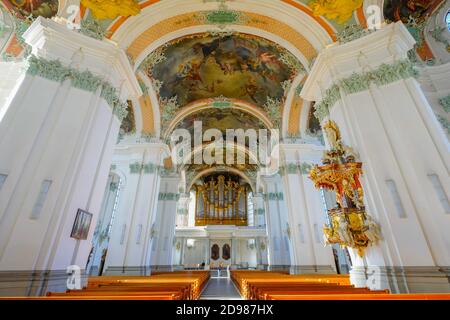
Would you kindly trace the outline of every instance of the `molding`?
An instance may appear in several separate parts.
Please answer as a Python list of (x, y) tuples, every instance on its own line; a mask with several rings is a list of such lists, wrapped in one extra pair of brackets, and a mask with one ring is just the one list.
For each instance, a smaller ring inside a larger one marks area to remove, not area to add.
[(265, 209), (263, 208), (257, 208), (259, 209), (255, 209), (254, 212), (255, 215), (264, 215), (265, 213)]
[(130, 174), (143, 174), (141, 173), (148, 174), (153, 174), (155, 173), (163, 167), (159, 166), (158, 166), (150, 162), (143, 164), (137, 162), (133, 162), (135, 163), (129, 164)]
[(438, 26), (431, 30), (429, 32), (432, 37), (436, 42), (441, 43), (444, 45), (447, 52), (450, 52), (450, 43), (443, 35), (442, 36), (443, 32), (448, 32), (448, 28), (446, 25), (441, 27)]
[(446, 131), (447, 134), (450, 135), (450, 121), (442, 116), (438, 114), (436, 116), (439, 122)]
[(176, 193), (159, 193), (158, 198), (158, 200), (163, 201), (178, 201), (180, 197), (180, 194)]
[(280, 168), (280, 171), (282, 175), (287, 174), (296, 174), (300, 173), (303, 175), (309, 174), (309, 172), (313, 166), (313, 164), (308, 162), (303, 162), (299, 163), (289, 163), (284, 166), (285, 167)]
[(101, 86), (101, 95), (112, 109), (114, 114), (115, 114), (121, 123), (128, 113), (127, 109), (128, 103), (120, 101), (117, 89), (113, 87), (110, 83), (104, 81), (99, 77), (94, 75), (88, 70), (82, 71), (72, 68), (63, 66), (63, 64), (58, 60), (49, 60), (31, 55), (28, 59), (28, 64), (27, 73), (33, 76), (38, 76), (53, 81), (62, 82), (69, 78), (73, 87), (90, 92), (94, 92)]
[(142, 91), (136, 78), (134, 72), (124, 51), (113, 42), (109, 40), (98, 40), (69, 29), (65, 23), (61, 22), (59, 23), (51, 19), (47, 19), (39, 16), (31, 25), (23, 35), (25, 42), (32, 47), (32, 52), (35, 56), (49, 60), (59, 60), (63, 66), (68, 66), (77, 65), (78, 69), (86, 69), (96, 75), (109, 75), (107, 81), (113, 86), (121, 88), (120, 93), (125, 96), (138, 97), (142, 95)]
[(408, 51), (414, 47), (415, 41), (401, 21), (389, 24), (380, 29), (358, 39), (342, 44), (337, 43), (329, 46), (320, 53), (315, 61), (310, 73), (303, 86), (301, 93), (302, 98), (309, 101), (323, 101), (326, 90), (341, 79), (350, 77), (353, 73), (362, 74), (369, 70), (376, 70), (383, 64), (390, 65), (399, 60), (406, 60)]
[(340, 31), (336, 34), (337, 40), (340, 44), (343, 44), (360, 38), (370, 33), (370, 30), (366, 29), (364, 29), (361, 25), (357, 24), (353, 24), (351, 25), (347, 25)]
[(341, 99), (341, 91), (348, 95), (368, 90), (372, 83), (378, 86), (383, 86), (396, 81), (413, 77), (418, 77), (419, 73), (415, 67), (414, 63), (407, 59), (403, 60), (398, 60), (390, 64), (381, 64), (376, 70), (359, 73), (353, 73), (348, 77), (340, 79), (328, 89), (326, 91), (322, 101), (315, 106), (316, 109), (314, 115), (318, 118), (320, 122), (327, 116), (328, 116), (331, 109), (338, 100)]
[(269, 201), (281, 201), (285, 198), (284, 197), (282, 192), (278, 192), (276, 193), (268, 193), (264, 194), (264, 200)]
[(81, 20), (79, 32), (87, 36), (98, 40), (102, 40), (108, 36), (109, 32), (97, 19), (91, 17), (86, 19)]
[(439, 98), (439, 103), (443, 108), (446, 113), (449, 113), (450, 111), (450, 95), (447, 95), (447, 96), (440, 99)]
[(368, 287), (373, 290), (376, 289), (388, 289), (393, 293), (450, 293), (450, 288), (449, 278), (450, 276), (450, 267), (424, 266), (407, 266), (403, 267), (397, 266), (353, 266), (350, 272), (351, 283), (358, 287)]
[[(65, 270), (11, 270), (9, 271), (0, 271), (0, 296), (42, 296), (51, 291), (54, 292), (65, 292), (67, 289), (67, 280), (69, 276)], [(80, 270), (81, 284), (82, 288), (87, 282), (87, 275), (85, 274), (85, 270)]]

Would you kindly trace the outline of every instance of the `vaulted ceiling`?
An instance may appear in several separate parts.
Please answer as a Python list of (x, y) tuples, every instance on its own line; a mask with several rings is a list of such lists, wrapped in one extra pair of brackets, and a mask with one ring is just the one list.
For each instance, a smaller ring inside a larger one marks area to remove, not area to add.
[[(133, 110), (123, 123), (122, 130), (126, 133), (142, 133), (165, 137), (175, 129), (182, 128), (192, 131), (194, 121), (203, 121), (203, 129), (216, 128), (223, 132), (227, 129), (240, 129), (279, 128), (284, 136), (309, 133), (316, 134), (320, 126), (312, 116), (312, 104), (301, 99), (299, 93), (316, 56), (323, 48), (337, 41), (339, 32), (352, 25), (366, 26), (365, 8), (372, 4), (382, 5), (384, 17), (387, 22), (401, 20), (407, 24), (411, 34), (420, 40), (421, 24), (444, 0), (237, 0), (81, 0), (81, 20), (91, 21), (89, 25), (96, 28), (93, 33), (108, 37), (127, 52), (145, 94), (131, 103)], [(66, 0), (0, 0), (4, 7), (19, 18), (59, 15), (72, 20), (68, 7), (78, 1)], [(221, 169), (236, 173), (242, 172), (253, 180), (257, 165), (227, 166)], [(192, 176), (212, 169), (201, 165), (191, 165), (186, 167)], [(422, 42), (417, 49), (423, 60), (430, 58), (431, 52)], [(19, 52), (16, 47), (9, 47), (7, 54)]]
[(296, 74), (300, 62), (290, 53), (279, 45), (257, 36), (239, 33), (226, 34), (218, 34), (204, 33), (183, 37), (166, 44), (161, 49), (162, 61), (145, 69), (146, 74), (160, 83), (159, 95), (165, 100), (177, 96), (178, 105), (182, 107), (194, 101), (207, 98), (222, 97), (240, 99), (263, 108), (269, 97), (279, 100), (283, 99), (286, 87)]

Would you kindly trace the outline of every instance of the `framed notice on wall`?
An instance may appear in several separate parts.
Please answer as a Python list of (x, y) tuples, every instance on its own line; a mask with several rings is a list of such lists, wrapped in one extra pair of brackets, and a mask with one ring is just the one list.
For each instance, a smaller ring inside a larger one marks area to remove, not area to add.
[(78, 209), (77, 213), (71, 233), (71, 237), (80, 240), (86, 240), (88, 235), (89, 230), (92, 218), (93, 215), (90, 213), (81, 209)]

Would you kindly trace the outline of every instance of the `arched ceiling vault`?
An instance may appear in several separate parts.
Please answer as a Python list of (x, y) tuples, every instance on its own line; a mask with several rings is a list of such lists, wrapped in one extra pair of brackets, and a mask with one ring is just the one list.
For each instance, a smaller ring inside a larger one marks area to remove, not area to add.
[[(185, 115), (184, 110), (192, 111), (191, 105), (198, 105), (197, 101), (203, 102), (204, 99), (242, 101), (230, 107), (248, 111), (265, 123), (266, 127), (281, 127), (282, 121), (283, 107), (289, 92), (293, 92), (291, 84), (298, 82), (303, 79), (307, 68), (300, 62), (296, 56), (278, 44), (258, 36), (236, 32), (220, 34), (210, 32), (188, 35), (171, 41), (153, 51), (141, 64), (138, 68), (138, 73), (150, 91), (156, 91), (157, 100), (153, 99), (153, 104), (160, 107), (162, 121), (159, 126), (155, 123), (158, 133), (170, 133), (174, 125)], [(209, 103), (208, 107), (214, 107), (215, 102)], [(169, 108), (171, 113), (167, 114)]]
[[(171, 121), (163, 135), (166, 140), (175, 128), (187, 128), (191, 126), (185, 121), (190, 123), (195, 120), (203, 120), (202, 114), (206, 112), (215, 112), (216, 114), (214, 123), (204, 123), (204, 130), (209, 127), (216, 125), (220, 131), (222, 127), (226, 126), (231, 129), (240, 128), (244, 128), (243, 129), (251, 127), (256, 128), (263, 128), (272, 129), (274, 126), (264, 111), (254, 105), (247, 102), (235, 99), (220, 100), (214, 99), (202, 99), (189, 104), (182, 108)], [(243, 119), (236, 119), (236, 123), (230, 123), (229, 113), (236, 113), (238, 112), (242, 113)]]
[[(307, 72), (311, 62), (320, 50), (335, 39), (335, 27), (324, 19), (313, 15), (311, 11), (306, 5), (293, 1), (256, 1), (244, 0), (239, 2), (231, 1), (226, 2), (229, 9), (239, 11), (245, 19), (225, 27), (225, 29), (258, 36), (272, 41), (284, 47), (297, 58)], [(134, 17), (116, 19), (110, 28), (112, 40), (116, 41), (120, 46), (126, 49), (130, 57), (135, 63), (135, 69), (153, 51), (160, 46), (177, 38), (196, 33), (214, 30), (223, 31), (222, 26), (213, 25), (200, 16), (207, 10), (216, 10), (218, 4), (213, 2), (206, 3), (188, 0), (175, 1), (153, 1), (140, 3), (142, 10), (140, 14)], [(289, 116), (293, 98), (289, 98), (287, 103), (281, 109), (282, 114), (280, 126), (284, 136), (287, 131), (288, 122), (284, 116)], [(145, 127), (153, 127), (153, 132), (159, 135), (166, 125), (158, 122), (155, 117), (153, 126), (141, 126)], [(289, 88), (290, 94), (284, 94), (283, 104), (287, 96), (293, 97), (296, 88)], [(155, 108), (158, 102), (153, 99), (152, 107)], [(146, 104), (148, 107), (148, 101), (152, 99), (147, 99)]]
[[(250, 162), (252, 170), (257, 170), (261, 165), (261, 164), (258, 158), (258, 154), (254, 153), (249, 147), (239, 144), (228, 143), (224, 140), (223, 145), (223, 150), (233, 150), (235, 156), (238, 154), (243, 155), (247, 160), (252, 159), (245, 164), (242, 164), (242, 166), (247, 166)], [(183, 170), (190, 166), (197, 166), (193, 160), (195, 155), (199, 153), (203, 153), (205, 148), (205, 144), (196, 146), (187, 154), (183, 158), (179, 164), (179, 170)], [(211, 144), (206, 144), (213, 149), (215, 146), (214, 142), (209, 143)], [(172, 159), (172, 163), (175, 163), (176, 161)], [(209, 166), (203, 164), (199, 166)], [(224, 157), (224, 163), (226, 161)], [(225, 152), (223, 156), (225, 157)], [(174, 156), (174, 153), (171, 154)]]
[[(313, 46), (315, 50), (319, 50), (335, 40), (335, 33), (339, 25), (334, 25), (320, 16), (315, 16), (307, 5), (298, 1), (286, 0), (279, 1), (267, 0), (242, 0), (238, 1), (226, 1), (226, 5), (229, 10), (243, 12), (250, 15), (249, 19), (237, 21), (237, 24), (229, 23), (230, 28), (239, 25), (253, 26), (259, 29), (264, 29), (272, 33), (278, 33), (285, 37), (297, 36), (298, 34)], [(213, 1), (184, 0), (160, 1), (151, 0), (140, 3), (141, 11), (137, 16), (116, 19), (109, 29), (111, 33), (111, 39), (115, 41), (123, 48), (129, 48), (138, 37), (146, 32), (146, 36), (156, 40), (168, 33), (184, 28), (201, 25), (209, 25), (211, 29), (218, 29), (214, 22), (206, 21), (199, 14), (206, 11), (218, 9), (218, 3)], [(157, 25), (159, 27), (152, 29), (152, 33), (146, 31)], [(281, 34), (289, 30), (291, 34)]]

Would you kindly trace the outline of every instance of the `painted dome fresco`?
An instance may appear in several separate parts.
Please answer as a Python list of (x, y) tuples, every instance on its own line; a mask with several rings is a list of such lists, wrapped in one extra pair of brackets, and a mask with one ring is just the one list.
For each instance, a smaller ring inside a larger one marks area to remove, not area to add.
[(284, 95), (284, 84), (288, 83), (295, 75), (295, 69), (299, 63), (294, 56), (280, 46), (260, 37), (240, 33), (225, 35), (207, 34), (193, 35), (178, 39), (160, 48), (163, 61), (144, 70), (150, 77), (160, 82), (160, 95), (164, 100), (176, 96), (179, 105), (183, 106), (196, 100), (223, 96), (230, 98), (239, 99), (262, 107), (266, 102), (268, 97), (281, 100)]

